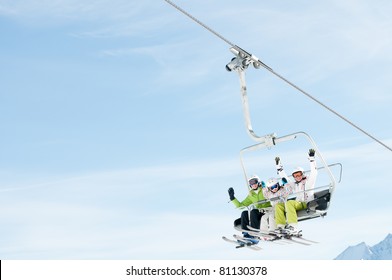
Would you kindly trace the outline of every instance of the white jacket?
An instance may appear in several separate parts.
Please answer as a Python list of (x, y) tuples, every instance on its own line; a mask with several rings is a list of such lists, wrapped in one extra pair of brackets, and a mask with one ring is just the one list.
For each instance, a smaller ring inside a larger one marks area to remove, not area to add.
[(280, 163), (276, 165), (277, 171), (280, 177), (283, 178), (283, 177), (287, 179), (290, 184), (292, 184), (293, 188), (293, 194), (296, 194), (296, 200), (300, 202), (307, 202), (314, 199), (314, 189), (318, 172), (316, 165), (316, 161), (315, 161), (314, 157), (309, 157), (310, 167), (310, 174), (306, 178), (299, 182), (294, 181), (294, 182), (288, 177), (285, 171)]

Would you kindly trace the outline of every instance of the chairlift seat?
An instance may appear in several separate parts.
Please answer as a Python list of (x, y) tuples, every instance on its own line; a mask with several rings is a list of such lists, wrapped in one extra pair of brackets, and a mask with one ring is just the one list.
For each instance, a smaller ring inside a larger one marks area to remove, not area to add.
[(314, 193), (314, 199), (308, 202), (307, 204), (307, 208), (299, 211), (297, 213), (298, 221), (302, 221), (319, 217), (323, 217), (326, 216), (329, 205), (331, 194), (329, 189), (325, 190), (324, 190)]

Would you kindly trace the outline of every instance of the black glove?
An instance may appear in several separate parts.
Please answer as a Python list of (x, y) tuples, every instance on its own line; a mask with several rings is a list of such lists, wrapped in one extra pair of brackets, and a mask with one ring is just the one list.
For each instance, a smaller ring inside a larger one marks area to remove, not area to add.
[(314, 157), (315, 153), (315, 150), (313, 149), (309, 149), (309, 154), (308, 152), (309, 156), (310, 157)]
[(276, 168), (277, 170), (277, 174), (279, 174), (279, 172), (283, 171), (283, 167), (281, 163), (280, 162), (280, 157), (276, 156), (278, 157), (275, 157)]
[(234, 194), (234, 189), (230, 187), (228, 190), (228, 195), (229, 193), (230, 200), (234, 200), (235, 199)]

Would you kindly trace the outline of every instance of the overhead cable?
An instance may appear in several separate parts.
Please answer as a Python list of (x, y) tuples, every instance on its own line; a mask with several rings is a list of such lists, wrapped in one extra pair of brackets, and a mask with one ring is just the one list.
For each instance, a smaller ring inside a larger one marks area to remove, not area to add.
[[(367, 136), (387, 149), (392, 152), (392, 148), (388, 146), (384, 143), (378, 139), (355, 124), (351, 121), (317, 99), (302, 89), (279, 74), (269, 67), (264, 63), (260, 61), (263, 67), (274, 75), (279, 78), (283, 81), (320, 105), (341, 119)], [(163, 0), (179, 11), (213, 34), (219, 38), (232, 47), (237, 47), (237, 46), (215, 31), (193, 16), (171, 1), (169, 0)]]

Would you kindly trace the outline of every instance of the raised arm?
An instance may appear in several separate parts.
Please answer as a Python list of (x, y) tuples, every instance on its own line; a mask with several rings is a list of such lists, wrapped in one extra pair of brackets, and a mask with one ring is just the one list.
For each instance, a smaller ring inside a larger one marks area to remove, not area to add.
[(283, 170), (283, 165), (281, 163), (280, 157), (275, 157), (275, 161), (276, 165), (277, 173), (278, 174), (280, 178), (286, 178), (287, 181), (290, 182), (290, 178), (287, 175), (284, 169)]
[(309, 198), (312, 199), (313, 199), (314, 189), (317, 177), (318, 172), (315, 159), (315, 150), (313, 149), (309, 149), (308, 156), (309, 154), (308, 160), (309, 158), (310, 168), (310, 173), (308, 177), (307, 178), (305, 186), (305, 190), (309, 190), (311, 191), (307, 192)]

